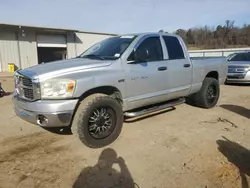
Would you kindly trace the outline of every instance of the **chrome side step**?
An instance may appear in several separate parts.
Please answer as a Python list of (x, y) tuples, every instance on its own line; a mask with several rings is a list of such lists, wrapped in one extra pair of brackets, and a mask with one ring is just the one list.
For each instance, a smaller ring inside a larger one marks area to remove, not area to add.
[(172, 101), (171, 102), (156, 106), (150, 107), (151, 108), (146, 108), (142, 110), (133, 112), (126, 112), (125, 111), (124, 116), (129, 117), (131, 118), (140, 116), (144, 115), (158, 111), (168, 108), (178, 105), (185, 103), (185, 98), (179, 98), (179, 99)]

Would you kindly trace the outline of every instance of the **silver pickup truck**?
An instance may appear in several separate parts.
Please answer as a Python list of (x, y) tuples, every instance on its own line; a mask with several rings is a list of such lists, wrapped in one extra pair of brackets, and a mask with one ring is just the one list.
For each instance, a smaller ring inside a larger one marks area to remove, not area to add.
[(84, 52), (79, 56), (71, 59), (47, 63), (20, 70), (15, 72), (15, 91), (13, 97), (14, 108), (17, 115), (28, 122), (44, 127), (70, 127), (73, 133), (77, 135), (86, 146), (93, 148), (103, 147), (113, 142), (121, 133), (124, 117), (133, 118), (184, 103), (185, 99), (189, 99), (195, 105), (202, 108), (211, 108), (216, 105), (220, 94), (220, 84), (224, 84), (226, 79), (228, 70), (226, 58), (191, 59), (183, 40), (177, 35), (162, 33), (142, 33), (140, 34), (133, 34), (111, 37), (95, 44)]
[(225, 83), (229, 84), (230, 83), (245, 83), (249, 84), (250, 82), (250, 52), (241, 52), (237, 53), (234, 53), (232, 54), (227, 58), (228, 62), (228, 71), (227, 78)]

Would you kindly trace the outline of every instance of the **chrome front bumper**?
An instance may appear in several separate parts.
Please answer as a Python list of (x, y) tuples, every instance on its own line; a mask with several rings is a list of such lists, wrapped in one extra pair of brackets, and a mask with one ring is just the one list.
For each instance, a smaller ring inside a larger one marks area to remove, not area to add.
[(226, 83), (250, 83), (250, 71), (246, 72), (248, 73), (228, 73), (227, 76)]
[(13, 97), (14, 109), (17, 116), (24, 120), (33, 124), (38, 125), (44, 127), (62, 127), (69, 126), (71, 122), (75, 108), (79, 100), (41, 100), (33, 102), (26, 102), (14, 95)]

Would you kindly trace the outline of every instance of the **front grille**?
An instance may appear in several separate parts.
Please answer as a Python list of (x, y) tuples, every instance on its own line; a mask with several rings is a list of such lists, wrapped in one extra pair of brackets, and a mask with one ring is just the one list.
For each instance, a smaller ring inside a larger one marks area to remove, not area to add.
[(24, 87), (25, 86), (32, 87), (32, 80), (28, 78), (24, 77), (21, 77), (21, 81)]
[(25, 88), (23, 88), (24, 96), (26, 98), (33, 100), (34, 98), (34, 96), (33, 89)]
[(245, 73), (248, 71), (245, 69), (249, 67), (247, 66), (241, 66), (233, 65), (229, 65), (228, 68), (228, 73)]
[(15, 76), (15, 82), (16, 90), (20, 98), (32, 101), (36, 99), (37, 97), (36, 98), (35, 84), (31, 81), (33, 80), (29, 78), (19, 74)]

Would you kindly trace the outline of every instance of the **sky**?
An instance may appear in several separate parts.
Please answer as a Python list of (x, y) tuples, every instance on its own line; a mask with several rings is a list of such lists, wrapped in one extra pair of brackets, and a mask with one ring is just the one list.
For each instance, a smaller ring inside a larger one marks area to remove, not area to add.
[(113, 33), (122, 34), (126, 33), (147, 32), (157, 32), (162, 29), (168, 32), (172, 32), (180, 28), (185, 29), (207, 25), (212, 26), (216, 26), (219, 24), (224, 24), (226, 20), (234, 20), (236, 25), (241, 26), (244, 24), (250, 24), (250, 0), (87, 0), (4, 0), (0, 0), (0, 23), (53, 27), (66, 28), (87, 31)]

